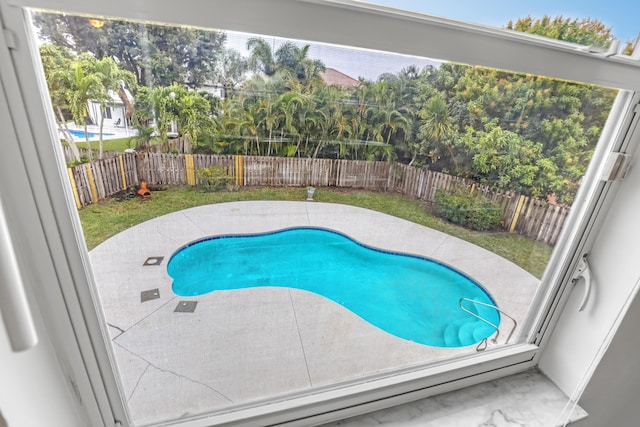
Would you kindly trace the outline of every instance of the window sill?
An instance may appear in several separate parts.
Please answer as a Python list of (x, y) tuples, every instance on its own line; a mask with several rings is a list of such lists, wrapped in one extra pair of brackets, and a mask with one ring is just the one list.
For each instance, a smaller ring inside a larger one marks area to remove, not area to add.
[[(394, 425), (429, 427), (488, 425), (512, 425), (532, 427), (562, 426), (565, 420), (559, 416), (571, 408), (564, 409), (568, 398), (556, 385), (537, 369), (532, 369), (518, 374), (409, 403), (324, 425), (324, 427), (344, 426), (349, 427), (358, 427)], [(587, 417), (587, 413), (577, 405), (568, 421), (574, 422)]]

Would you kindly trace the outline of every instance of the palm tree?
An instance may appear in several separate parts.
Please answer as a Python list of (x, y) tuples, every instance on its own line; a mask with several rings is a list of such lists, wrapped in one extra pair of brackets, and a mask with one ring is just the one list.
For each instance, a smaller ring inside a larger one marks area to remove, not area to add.
[(100, 93), (98, 99), (101, 106), (101, 113), (99, 127), (99, 158), (101, 159), (103, 155), (103, 130), (106, 108), (108, 103), (113, 103), (112, 94), (118, 94), (126, 100), (125, 107), (129, 102), (124, 89), (126, 83), (129, 87), (133, 87), (136, 83), (136, 79), (134, 74), (128, 71), (120, 69), (112, 58), (105, 57), (94, 64), (94, 74), (101, 82)]
[[(443, 136), (451, 132), (454, 125), (447, 104), (441, 96), (433, 96), (426, 104), (423, 109), (419, 111), (419, 116), (423, 121), (419, 128), (420, 135), (440, 145)], [(455, 171), (457, 168), (457, 163), (451, 144), (444, 144), (447, 150)]]
[(240, 98), (225, 98), (222, 103), (221, 109), (222, 113), (218, 118), (216, 122), (217, 126), (215, 130), (217, 133), (218, 139), (223, 141), (221, 148), (224, 153), (231, 154), (241, 154), (246, 145), (246, 141), (244, 141), (240, 138), (240, 122), (238, 119), (244, 109), (240, 102)]
[(137, 92), (134, 99), (134, 105), (133, 126), (135, 127), (139, 126), (150, 127), (155, 119), (155, 114), (152, 89), (142, 85)]
[(73, 136), (69, 131), (62, 109), (67, 107), (72, 76), (71, 72), (73, 59), (71, 53), (65, 49), (49, 43), (45, 43), (39, 47), (41, 60), (45, 73), (46, 80), (55, 116), (59, 127), (71, 149), (76, 163), (81, 161), (80, 153)]
[(103, 91), (103, 86), (101, 80), (95, 75), (89, 72), (91, 59), (85, 58), (79, 58), (72, 66), (69, 91), (67, 93), (67, 100), (75, 121), (83, 124), (85, 135), (85, 140), (87, 144), (90, 162), (92, 159), (92, 152), (89, 140), (87, 128), (87, 115), (88, 117), (87, 107), (89, 100), (95, 99), (99, 99)]
[(334, 129), (340, 127), (338, 130), (339, 138), (341, 138), (344, 131), (344, 126), (340, 126), (340, 119), (344, 118), (343, 111), (344, 102), (343, 104), (344, 93), (337, 86), (320, 86), (315, 93), (315, 98), (317, 105), (315, 113), (318, 117), (317, 128), (319, 133), (318, 140), (314, 151), (312, 157), (317, 158), (331, 138), (331, 134)]
[[(385, 142), (385, 147), (392, 147), (391, 142), (392, 135), (397, 135), (401, 131), (401, 136), (406, 136), (407, 133), (411, 126), (411, 121), (407, 112), (403, 109), (397, 110), (393, 104), (388, 104), (388, 105), (380, 107), (375, 117), (378, 126), (379, 132)], [(383, 155), (390, 159), (389, 153), (384, 150)]]
[(260, 71), (268, 77), (273, 77), (278, 73), (287, 72), (291, 74), (296, 80), (305, 86), (316, 80), (320, 77), (320, 73), (326, 69), (325, 65), (319, 60), (313, 60), (308, 58), (308, 53), (311, 45), (305, 45), (301, 47), (296, 46), (293, 42), (286, 42), (279, 47), (274, 54), (271, 46), (263, 38), (250, 38), (247, 43), (247, 49), (251, 51), (247, 63), (248, 68), (256, 71)]
[(154, 115), (157, 134), (164, 143), (167, 139), (167, 133), (173, 120), (176, 120), (177, 107), (174, 102), (177, 91), (184, 90), (180, 85), (174, 85), (166, 87), (156, 87), (151, 90), (151, 103)]
[(273, 100), (272, 96), (268, 96), (261, 99), (258, 110), (261, 113), (262, 123), (268, 132), (268, 145), (266, 155), (269, 156), (271, 155), (273, 136), (274, 129), (278, 126), (280, 120), (280, 116), (278, 113), (276, 104)]
[(310, 45), (306, 45), (299, 47), (291, 42), (286, 42), (275, 53), (277, 68), (281, 70), (289, 70), (296, 78), (300, 82), (305, 85), (320, 76), (320, 72), (326, 69), (322, 61), (309, 59), (308, 56)]
[(132, 142), (135, 142), (135, 149), (138, 151), (143, 151), (149, 149), (155, 131), (156, 130), (152, 127), (141, 125), (134, 125), (135, 129), (137, 130), (137, 134), (129, 140), (129, 145), (130, 147)]
[[(246, 103), (242, 113), (240, 124), (240, 129), (243, 136), (253, 139), (255, 143), (255, 155), (261, 155), (260, 148), (260, 122), (261, 124), (260, 116), (259, 103), (250, 101)], [(245, 149), (245, 154), (248, 154), (247, 149)]]
[(250, 52), (249, 58), (247, 64), (249, 69), (262, 72), (268, 76), (273, 76), (276, 71), (276, 64), (272, 50), (268, 43), (264, 39), (255, 37), (257, 38), (250, 38), (247, 43), (247, 48)]
[(305, 98), (300, 92), (290, 91), (280, 95), (278, 102), (282, 109), (283, 124), (282, 129), (283, 133), (296, 137), (297, 142), (296, 145), (292, 145), (288, 144), (284, 154), (289, 157), (293, 157), (295, 155), (300, 144), (300, 130), (301, 122), (300, 118), (303, 117), (304, 111), (306, 107), (306, 102)]
[(198, 145), (198, 140), (204, 132), (210, 132), (214, 127), (214, 121), (211, 116), (211, 105), (203, 96), (196, 92), (189, 91), (185, 91), (183, 87), (177, 92), (170, 92), (171, 104), (174, 110), (172, 115), (177, 123), (177, 131), (182, 135), (189, 134), (194, 145)]

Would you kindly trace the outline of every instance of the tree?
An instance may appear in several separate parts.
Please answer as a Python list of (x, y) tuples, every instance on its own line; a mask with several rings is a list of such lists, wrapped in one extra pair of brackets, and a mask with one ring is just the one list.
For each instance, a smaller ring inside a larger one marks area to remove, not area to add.
[(218, 82), (222, 84), (225, 92), (225, 97), (233, 95), (232, 90), (234, 89), (236, 84), (242, 80), (248, 67), (247, 62), (244, 58), (242, 58), (239, 52), (233, 49), (223, 48), (218, 51), (218, 59), (213, 70), (212, 79), (214, 82)]
[(286, 42), (276, 51), (275, 56), (277, 68), (281, 70), (287, 70), (293, 74), (299, 81), (305, 84), (315, 78), (319, 77), (320, 72), (326, 69), (322, 61), (309, 59), (308, 56), (310, 45), (306, 45), (299, 47), (291, 42)]
[(76, 124), (82, 124), (84, 129), (86, 145), (87, 145), (90, 162), (92, 159), (92, 151), (89, 139), (87, 127), (88, 114), (87, 110), (89, 100), (99, 100), (104, 92), (104, 87), (99, 77), (93, 73), (96, 65), (96, 59), (89, 55), (83, 54), (72, 64), (71, 73), (68, 77), (68, 86), (69, 90), (66, 93), (68, 104), (75, 120)]
[[(553, 162), (556, 172), (549, 175), (548, 187), (562, 202), (570, 202), (585, 171), (610, 110), (616, 94), (616, 90), (548, 79), (537, 78), (526, 83), (530, 89), (529, 105), (527, 109), (530, 122), (536, 124), (520, 132), (527, 138), (542, 142), (545, 157)], [(552, 18), (545, 16), (541, 19), (533, 20), (530, 16), (507, 26), (512, 29), (589, 46), (608, 48), (614, 39), (611, 29), (596, 19), (570, 19), (559, 16)]]
[(447, 105), (444, 99), (440, 96), (433, 96), (418, 113), (419, 117), (423, 120), (419, 128), (419, 136), (428, 143), (434, 143), (430, 145), (436, 152), (441, 143), (447, 151), (453, 167), (453, 171), (457, 171), (457, 161), (451, 143), (444, 142), (444, 137), (454, 130), (454, 124)]
[(74, 58), (68, 50), (49, 43), (40, 46), (39, 50), (51, 101), (58, 126), (64, 137), (71, 149), (76, 163), (81, 161), (80, 153), (74, 138), (68, 129), (64, 115), (63, 110), (69, 109), (68, 103), (71, 77), (70, 72)]
[(175, 82), (195, 88), (200, 86), (213, 75), (217, 62), (217, 55), (226, 39), (225, 33), (190, 28), (158, 25), (128, 21), (102, 19), (102, 27), (95, 28), (87, 17), (39, 12), (34, 14), (34, 22), (41, 38), (62, 47), (66, 47), (77, 54), (88, 53), (99, 59), (106, 57), (112, 58), (123, 68), (133, 73), (139, 85), (146, 86), (167, 86)]
[(543, 18), (535, 20), (530, 16), (518, 19), (515, 24), (511, 21), (507, 24), (507, 28), (512, 30), (534, 34), (587, 46), (593, 46), (597, 47), (608, 48), (614, 38), (610, 28), (606, 27), (602, 22), (596, 19), (591, 19), (565, 18), (561, 15), (552, 18), (546, 15)]
[(257, 38), (250, 38), (247, 43), (247, 49), (250, 50), (250, 55), (247, 63), (249, 68), (254, 71), (259, 71), (263, 73), (267, 76), (273, 76), (276, 71), (275, 59), (271, 47), (264, 39), (255, 37)]
[(139, 151), (147, 150), (150, 146), (152, 140), (155, 133), (155, 129), (151, 127), (146, 126), (138, 124), (134, 126), (138, 133), (129, 140), (129, 145), (131, 148), (131, 143), (135, 143), (135, 149)]
[(200, 94), (194, 91), (190, 91), (179, 85), (175, 84), (167, 87), (141, 88), (135, 98), (137, 126), (148, 127), (154, 124), (157, 133), (161, 140), (166, 141), (168, 132), (172, 123), (176, 125), (178, 133), (182, 136), (188, 133), (193, 143), (197, 145), (198, 139), (207, 133), (212, 133), (215, 126), (211, 113), (211, 103)]
[(309, 107), (308, 100), (304, 95), (299, 92), (293, 91), (289, 91), (280, 96), (278, 102), (281, 107), (283, 120), (281, 129), (284, 137), (288, 137), (288, 142), (291, 142), (291, 138), (295, 139), (295, 145), (290, 143), (286, 144), (286, 150), (283, 154), (288, 157), (293, 157), (297, 152), (301, 141), (304, 124), (305, 110)]
[(478, 131), (468, 127), (465, 133), (459, 137), (458, 143), (465, 148), (472, 158), (472, 168), (474, 178), (493, 189), (511, 190), (524, 194), (543, 196), (549, 191), (546, 174), (554, 172), (554, 165), (549, 159), (545, 159), (542, 150), (542, 144), (526, 140), (516, 133), (500, 128), (496, 119), (486, 124), (484, 131)]
[(296, 80), (306, 86), (319, 78), (321, 72), (326, 69), (322, 61), (309, 59), (308, 54), (311, 45), (306, 45), (299, 47), (290, 41), (283, 44), (274, 52), (269, 44), (263, 38), (250, 38), (247, 43), (247, 49), (251, 50), (247, 66), (254, 71), (259, 71), (268, 77), (275, 76), (276, 73), (287, 73), (295, 77)]
[(125, 84), (133, 89), (136, 83), (134, 74), (125, 70), (121, 70), (112, 58), (105, 57), (95, 63), (92, 72), (100, 81), (100, 92), (96, 100), (100, 101), (101, 109), (101, 113), (99, 121), (99, 158), (101, 159), (103, 155), (103, 130), (105, 115), (107, 104), (113, 103), (112, 95), (118, 94), (129, 102), (128, 98), (124, 92)]
[(177, 92), (175, 98), (172, 96), (172, 104), (175, 105), (174, 112), (178, 127), (178, 131), (181, 136), (188, 134), (194, 145), (197, 145), (203, 135), (212, 133), (214, 123), (211, 115), (210, 104), (203, 96), (198, 93), (191, 91), (182, 90)]
[[(554, 194), (560, 202), (570, 202), (577, 188), (577, 183), (585, 172), (587, 165), (608, 115), (616, 91), (588, 85), (480, 67), (473, 67), (457, 64), (444, 64), (424, 80), (419, 80), (416, 98), (420, 100), (437, 89), (447, 107), (455, 128), (438, 144), (419, 131), (416, 145), (412, 143), (418, 164), (428, 153), (439, 155), (438, 145), (443, 149), (453, 148), (456, 156), (457, 173), (470, 177), (481, 176), (482, 172), (477, 170), (469, 146), (459, 144), (458, 129), (465, 135), (470, 128), (478, 136), (485, 132), (487, 123), (497, 120), (496, 125), (520, 136), (523, 140), (541, 144), (542, 150), (541, 161), (548, 162), (554, 167), (545, 167), (546, 173), (524, 192), (528, 194), (540, 194), (541, 189)], [(429, 100), (424, 101), (419, 118), (423, 120)], [(424, 120), (420, 124), (424, 132)]]
[(267, 95), (258, 102), (258, 110), (261, 115), (262, 121), (262, 125), (268, 130), (268, 144), (266, 154), (269, 157), (271, 154), (274, 132), (278, 125), (279, 125), (280, 117), (276, 104), (272, 96)]
[(338, 142), (351, 134), (351, 129), (349, 119), (347, 112), (348, 95), (336, 86), (330, 86), (321, 89), (316, 97), (318, 104), (318, 111), (322, 115), (323, 119), (319, 126), (320, 131), (319, 140), (313, 155), (314, 158), (319, 156), (325, 146), (332, 143), (329, 147), (337, 149), (335, 153), (327, 151), (326, 156), (334, 155), (340, 158), (340, 153), (344, 146)]
[(372, 125), (378, 128), (378, 133), (382, 136), (385, 143), (390, 146), (393, 135), (400, 133), (405, 136), (411, 126), (413, 113), (410, 106), (405, 106), (408, 100), (404, 98), (409, 92), (402, 79), (388, 79), (386, 80), (379, 80), (373, 87), (372, 93), (374, 103), (371, 108), (369, 116), (373, 122)]

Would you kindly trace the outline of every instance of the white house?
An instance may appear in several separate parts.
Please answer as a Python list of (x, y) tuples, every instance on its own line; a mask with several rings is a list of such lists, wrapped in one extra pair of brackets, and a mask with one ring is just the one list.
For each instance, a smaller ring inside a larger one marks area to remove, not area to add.
[(197, 91), (201, 91), (206, 92), (211, 95), (217, 98), (224, 99), (226, 96), (226, 89), (224, 85), (220, 83), (204, 83), (203, 85), (197, 88)]
[[(107, 127), (129, 127), (132, 125), (127, 120), (126, 109), (126, 105), (118, 94), (111, 90), (108, 93), (110, 100), (105, 107), (104, 116), (104, 125)], [(100, 102), (95, 100), (88, 101), (87, 109), (89, 117), (92, 123), (96, 125), (100, 125), (100, 120), (102, 116), (102, 107)], [(133, 104), (134, 98), (130, 91), (127, 89), (123, 89), (130, 103)]]

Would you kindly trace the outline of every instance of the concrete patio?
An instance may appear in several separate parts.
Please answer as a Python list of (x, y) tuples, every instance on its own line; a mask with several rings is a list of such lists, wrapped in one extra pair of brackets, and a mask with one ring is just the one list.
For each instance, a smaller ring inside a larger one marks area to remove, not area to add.
[[(514, 264), (484, 249), (437, 231), (381, 213), (351, 206), (310, 202), (252, 201), (201, 206), (166, 215), (135, 226), (109, 239), (90, 252), (92, 266), (123, 389), (135, 424), (186, 417), (274, 396), (279, 396), (382, 373), (398, 368), (423, 364), (475, 351), (474, 346), (454, 349), (429, 347), (401, 339), (376, 328), (336, 303), (314, 294), (287, 288), (260, 288), (215, 292), (191, 298), (178, 297), (171, 291), (171, 279), (166, 272), (166, 266), (172, 254), (183, 245), (206, 236), (263, 232), (298, 226), (317, 226), (339, 231), (365, 244), (388, 250), (425, 256), (449, 265), (470, 276), (487, 289), (501, 308), (521, 322), (538, 287), (539, 280)], [(174, 311), (193, 307), (183, 302), (197, 302), (194, 312)]]

